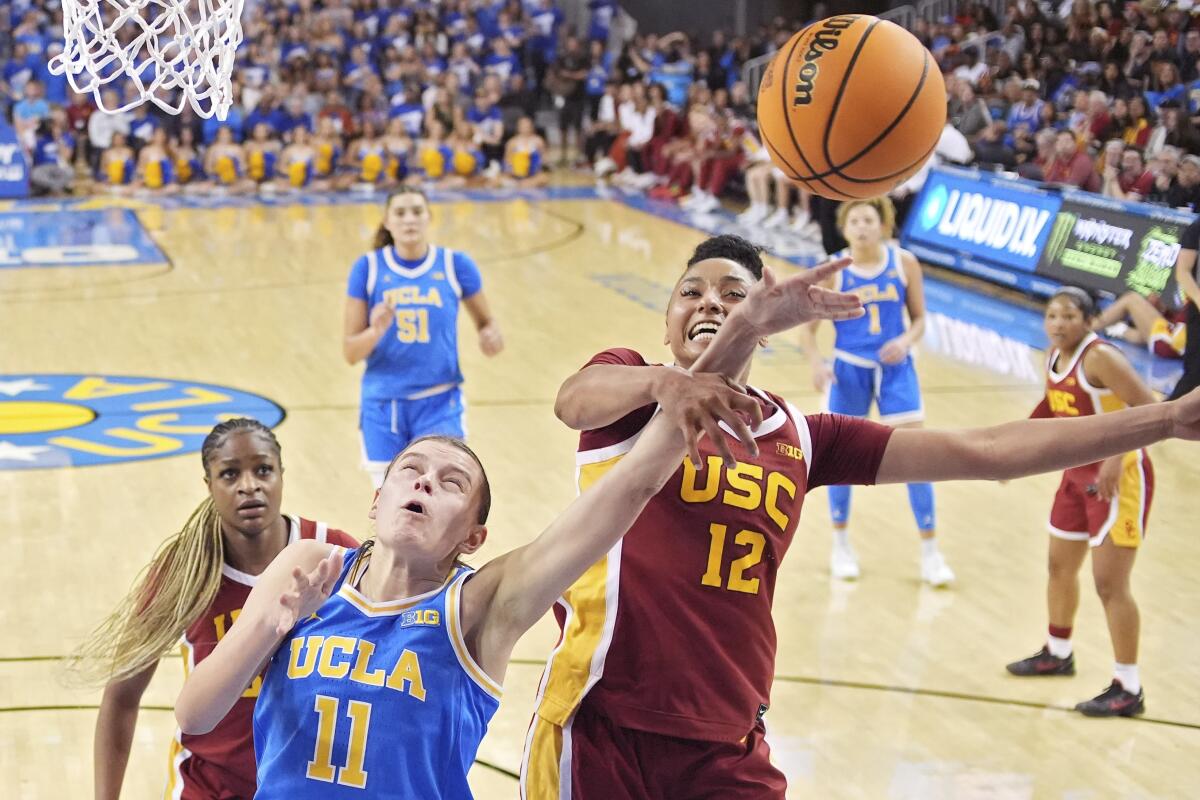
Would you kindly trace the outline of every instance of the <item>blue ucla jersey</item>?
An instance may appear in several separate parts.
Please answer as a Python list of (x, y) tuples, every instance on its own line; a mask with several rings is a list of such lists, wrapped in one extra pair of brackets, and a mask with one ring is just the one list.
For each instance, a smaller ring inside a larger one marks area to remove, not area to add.
[(368, 310), (385, 301), (394, 310), (395, 319), (368, 357), (362, 383), (362, 399), (381, 400), (409, 399), (433, 387), (457, 385), (463, 381), (458, 359), (457, 322), (460, 300), (471, 297), (481, 289), (481, 276), (474, 262), (465, 254), (432, 245), (426, 257), (418, 262), (406, 262), (390, 246), (359, 257), (352, 268), (348, 285), (348, 296), (367, 302)]
[(310, 618), (298, 624), (283, 641), (270, 662), (254, 712), (254, 735), (258, 788), (255, 800), (396, 799), (432, 798), (471, 799), (467, 776), (490, 720), (499, 705), (500, 688), (473, 661), (462, 637), (459, 607), (460, 590), (473, 571), (463, 566), (454, 570), (440, 589), (400, 601), (373, 604), (346, 581), (359, 551), (349, 551), (334, 594)]
[[(896, 247), (887, 246), (883, 265), (869, 273), (852, 264), (837, 275), (835, 289), (857, 294), (862, 301), (866, 312), (862, 317), (835, 322), (835, 355), (854, 362), (868, 361), (874, 364), (878, 363), (879, 351), (886, 342), (904, 333), (907, 329), (906, 306), (907, 286), (905, 273)], [(835, 257), (849, 255), (847, 250)]]

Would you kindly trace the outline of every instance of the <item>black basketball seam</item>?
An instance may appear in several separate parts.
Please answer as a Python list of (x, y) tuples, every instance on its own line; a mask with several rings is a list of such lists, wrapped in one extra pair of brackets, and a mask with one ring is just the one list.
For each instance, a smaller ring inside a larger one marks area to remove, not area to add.
[[(815, 177), (815, 172), (796, 139), (792, 125), (791, 116), (788, 112), (787, 93), (789, 78), (787, 67), (798, 45), (803, 37), (797, 37), (784, 63), (784, 78), (781, 82), (781, 102), (783, 106), (783, 116), (788, 135), (796, 152), (814, 177), (795, 178), (806, 182), (815, 180), (831, 191), (837, 192), (835, 188), (819, 177)], [(785, 162), (791, 167), (790, 162)]]
[(829, 174), (836, 174), (839, 169), (835, 166), (830, 154), (829, 140), (831, 131), (835, 123), (836, 115), (848, 81), (853, 73), (853, 68), (861, 52), (875, 27), (880, 23), (879, 19), (869, 25), (860, 38), (844, 71), (828, 118), (825, 122), (825, 127), (822, 138), (822, 148), (826, 163), (830, 165)]
[(795, 183), (800, 183), (805, 184), (801, 188), (812, 193), (812, 189), (809, 185), (809, 181), (799, 176), (791, 167), (777, 150), (770, 143), (765, 136), (763, 138), (764, 146), (772, 153), (778, 156), (779, 160), (784, 162), (785, 166), (781, 166), (778, 162), (772, 164), (782, 172), (787, 178)]
[[(935, 142), (923, 156), (910, 164), (905, 169), (891, 175), (876, 180), (881, 181), (902, 174), (907, 170), (912, 169), (913, 166), (922, 164), (927, 159), (931, 157), (937, 146), (938, 142)], [(877, 195), (873, 192), (866, 195), (847, 195), (856, 199), (867, 199)], [(857, 179), (846, 178), (847, 181), (862, 183), (873, 183), (877, 181), (868, 181)], [(849, 193), (842, 191), (843, 195)]]
[(859, 179), (843, 174), (840, 169), (849, 166), (864, 156), (888, 136), (893, 129), (904, 119), (921, 92), (926, 81), (929, 67), (929, 54), (925, 53), (923, 61), (923, 71), (921, 79), (909, 100), (894, 121), (872, 142), (852, 158), (831, 169), (841, 178), (854, 182), (870, 182), (887, 179), (902, 173), (903, 169), (893, 174), (871, 179)]
[[(777, 167), (780, 163), (793, 174), (788, 176), (795, 180), (801, 180), (797, 177), (799, 173), (785, 157), (770, 143), (769, 138), (762, 129), (760, 124), (760, 137), (766, 147), (778, 156)], [(787, 69), (791, 56), (799, 42), (799, 39), (793, 45), (783, 63), (781, 68), (782, 78), (780, 82), (782, 87), (786, 87), (787, 83)], [(786, 111), (786, 91), (783, 100), (785, 104), (785, 110), (783, 115), (786, 121), (787, 114)], [(803, 154), (796, 150), (802, 159), (804, 158)]]

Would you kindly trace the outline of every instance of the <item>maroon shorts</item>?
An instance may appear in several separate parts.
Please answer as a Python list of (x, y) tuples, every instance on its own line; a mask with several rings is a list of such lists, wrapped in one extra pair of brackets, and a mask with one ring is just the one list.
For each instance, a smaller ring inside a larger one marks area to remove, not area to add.
[(222, 767), (192, 755), (176, 741), (172, 743), (170, 773), (164, 797), (170, 800), (252, 800), (257, 787), (253, 781), (249, 782)]
[(521, 798), (527, 800), (785, 800), (787, 783), (782, 773), (771, 764), (769, 747), (765, 740), (762, 721), (740, 742), (728, 743), (683, 739), (621, 727), (591, 710), (585, 702), (563, 729), (535, 715), (532, 722), (521, 773)]

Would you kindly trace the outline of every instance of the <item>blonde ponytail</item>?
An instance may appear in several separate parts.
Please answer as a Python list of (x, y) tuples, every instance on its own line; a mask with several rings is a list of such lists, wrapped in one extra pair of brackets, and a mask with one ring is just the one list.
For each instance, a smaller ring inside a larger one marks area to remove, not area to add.
[(68, 670), (81, 682), (94, 685), (124, 680), (144, 671), (175, 646), (184, 632), (214, 601), (221, 582), (224, 559), (224, 547), (221, 520), (209, 497), (194, 511), (182, 530), (162, 544), (150, 562), (135, 581), (135, 586), (112, 613), (68, 659)]

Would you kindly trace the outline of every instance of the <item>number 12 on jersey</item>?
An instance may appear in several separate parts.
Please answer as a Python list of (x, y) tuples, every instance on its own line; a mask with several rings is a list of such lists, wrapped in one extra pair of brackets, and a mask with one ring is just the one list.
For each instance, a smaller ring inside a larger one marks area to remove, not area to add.
[(332, 763), (333, 747), (338, 725), (339, 699), (317, 694), (314, 704), (318, 717), (318, 729), (313, 758), (307, 765), (306, 778), (362, 789), (366, 784), (368, 774), (363, 769), (372, 708), (369, 703), (353, 700), (348, 701), (346, 713), (350, 720), (349, 738), (345, 766), (337, 767)]
[(703, 585), (751, 594), (758, 594), (760, 582), (759, 578), (744, 578), (745, 571), (761, 562), (766, 537), (757, 531), (742, 530), (733, 537), (733, 544), (749, 547), (748, 552), (733, 560), (729, 568), (728, 582), (723, 582), (722, 573), (728, 528), (725, 524), (713, 523), (709, 526), (710, 544), (706, 571), (700, 580)]

